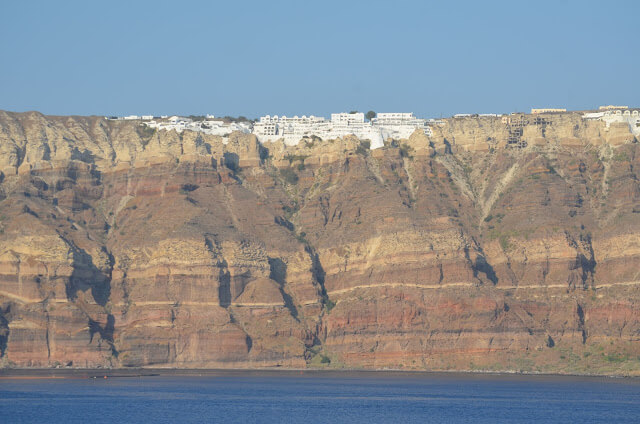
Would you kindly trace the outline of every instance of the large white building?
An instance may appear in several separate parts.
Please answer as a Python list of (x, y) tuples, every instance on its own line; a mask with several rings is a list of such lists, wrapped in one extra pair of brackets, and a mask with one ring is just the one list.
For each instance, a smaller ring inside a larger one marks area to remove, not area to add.
[(331, 121), (334, 126), (346, 126), (353, 125), (357, 126), (365, 123), (364, 113), (355, 112), (357, 113), (331, 113)]

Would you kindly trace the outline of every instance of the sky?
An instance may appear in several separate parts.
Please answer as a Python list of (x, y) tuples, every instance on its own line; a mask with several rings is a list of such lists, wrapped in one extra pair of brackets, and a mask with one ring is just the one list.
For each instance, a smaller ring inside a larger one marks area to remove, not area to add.
[(0, 6), (0, 109), (14, 111), (35, 110), (52, 115), (129, 115), (206, 114), (257, 117), (265, 114), (326, 116), (341, 111), (412, 112), (423, 118), (447, 117), (457, 113), (506, 113), (538, 107), (565, 107), (571, 110), (593, 109), (603, 104), (640, 105), (639, 67), (640, 1), (455, 1), (219, 1), (17, 1), (3, 0)]

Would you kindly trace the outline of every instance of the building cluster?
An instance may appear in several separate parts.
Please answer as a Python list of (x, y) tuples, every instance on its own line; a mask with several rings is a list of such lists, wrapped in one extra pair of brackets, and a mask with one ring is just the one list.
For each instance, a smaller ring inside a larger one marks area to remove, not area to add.
[(436, 123), (423, 119), (417, 118), (411, 113), (380, 113), (370, 121), (366, 121), (363, 113), (333, 113), (329, 121), (323, 117), (309, 116), (295, 117), (277, 116), (263, 116), (253, 125), (253, 132), (261, 142), (283, 139), (287, 145), (297, 144), (302, 138), (317, 137), (321, 139), (333, 139), (349, 135), (353, 135), (361, 139), (368, 139), (371, 143), (371, 148), (382, 147), (384, 140), (408, 138), (416, 129), (420, 129), (427, 135), (432, 136), (431, 125)]
[(251, 123), (241, 122), (226, 122), (216, 118), (212, 115), (207, 115), (205, 119), (201, 120), (195, 120), (185, 117), (174, 116), (157, 120), (153, 119), (144, 123), (146, 126), (160, 130), (174, 130), (179, 133), (186, 130), (201, 132), (207, 134), (221, 136), (225, 137), (235, 131), (246, 133), (251, 133)]
[(583, 114), (583, 119), (588, 120), (600, 120), (605, 122), (607, 128), (613, 123), (627, 123), (631, 132), (638, 138), (640, 135), (640, 112), (637, 108), (632, 110), (624, 106), (601, 106), (598, 112), (592, 112)]
[[(428, 137), (433, 135), (432, 127), (445, 125), (443, 120), (425, 119), (417, 118), (411, 113), (381, 113), (369, 120), (365, 120), (365, 114), (358, 112), (331, 114), (330, 119), (316, 116), (263, 116), (256, 122), (246, 121), (236, 122), (214, 118), (213, 114), (200, 117), (161, 116), (161, 117), (131, 115), (123, 117), (111, 117), (106, 119), (123, 120), (141, 120), (142, 124), (155, 129), (181, 132), (187, 130), (201, 132), (212, 135), (226, 137), (233, 132), (253, 133), (260, 142), (283, 140), (286, 145), (297, 145), (301, 140), (317, 138), (327, 140), (353, 135), (362, 140), (369, 140), (372, 149), (382, 147), (387, 140), (407, 139), (417, 130), (423, 131)], [(598, 111), (583, 113), (584, 120), (600, 120), (605, 122), (607, 127), (614, 123), (627, 123), (634, 135), (640, 136), (640, 111), (623, 106), (599, 106)], [(507, 115), (491, 114), (456, 114), (452, 118), (481, 117), (495, 118), (501, 117), (502, 123), (509, 126), (515, 144), (521, 136), (521, 128), (524, 124), (524, 113)], [(567, 112), (565, 108), (531, 108), (531, 115)], [(548, 120), (543, 117), (534, 117), (532, 124), (546, 126)]]
[(603, 106), (599, 106), (599, 110), (623, 110), (628, 109), (628, 106), (624, 106), (608, 105), (601, 105)]
[[(136, 115), (130, 115), (128, 116), (120, 117), (114, 116), (110, 117), (106, 117), (106, 119), (113, 120), (142, 120), (146, 121), (154, 119), (154, 117), (150, 115), (144, 115), (140, 116)], [(162, 117), (166, 119), (166, 116)]]

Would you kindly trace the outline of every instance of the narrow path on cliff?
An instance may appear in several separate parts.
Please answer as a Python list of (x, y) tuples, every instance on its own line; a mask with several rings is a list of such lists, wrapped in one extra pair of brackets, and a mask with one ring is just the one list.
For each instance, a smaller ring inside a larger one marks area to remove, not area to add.
[[(329, 295), (334, 295), (341, 294), (360, 289), (376, 288), (389, 287), (393, 288), (402, 287), (408, 287), (432, 290), (449, 288), (470, 287), (474, 287), (478, 284), (465, 282), (449, 283), (438, 285), (433, 285), (409, 283), (383, 283), (377, 284), (359, 285), (342, 289), (333, 290), (326, 293)], [(499, 290), (532, 290), (551, 289), (555, 288), (560, 289), (565, 289), (568, 287), (567, 283), (560, 283), (558, 284), (548, 284), (535, 286), (531, 285), (525, 286), (521, 285), (517, 286), (495, 286), (492, 288)], [(611, 283), (603, 284), (598, 284), (596, 290), (603, 288), (607, 288), (619, 286), (633, 286), (640, 285), (640, 281), (630, 281), (628, 282)]]

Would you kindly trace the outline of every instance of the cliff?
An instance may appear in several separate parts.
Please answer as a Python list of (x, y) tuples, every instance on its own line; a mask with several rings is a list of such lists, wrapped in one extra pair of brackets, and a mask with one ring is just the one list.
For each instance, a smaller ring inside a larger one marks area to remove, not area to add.
[(96, 117), (62, 117), (0, 112), (0, 363), (5, 366), (34, 367), (68, 366), (81, 367), (292, 367), (325, 366), (379, 368), (640, 374), (640, 148), (628, 127), (583, 120), (573, 113), (546, 115), (542, 122), (527, 114), (507, 124), (498, 117), (447, 118), (430, 139), (420, 133), (372, 151), (354, 137), (329, 141), (306, 140), (292, 147), (277, 143), (259, 144), (254, 136), (234, 133), (227, 139), (195, 133), (156, 132), (131, 121), (109, 121)]

